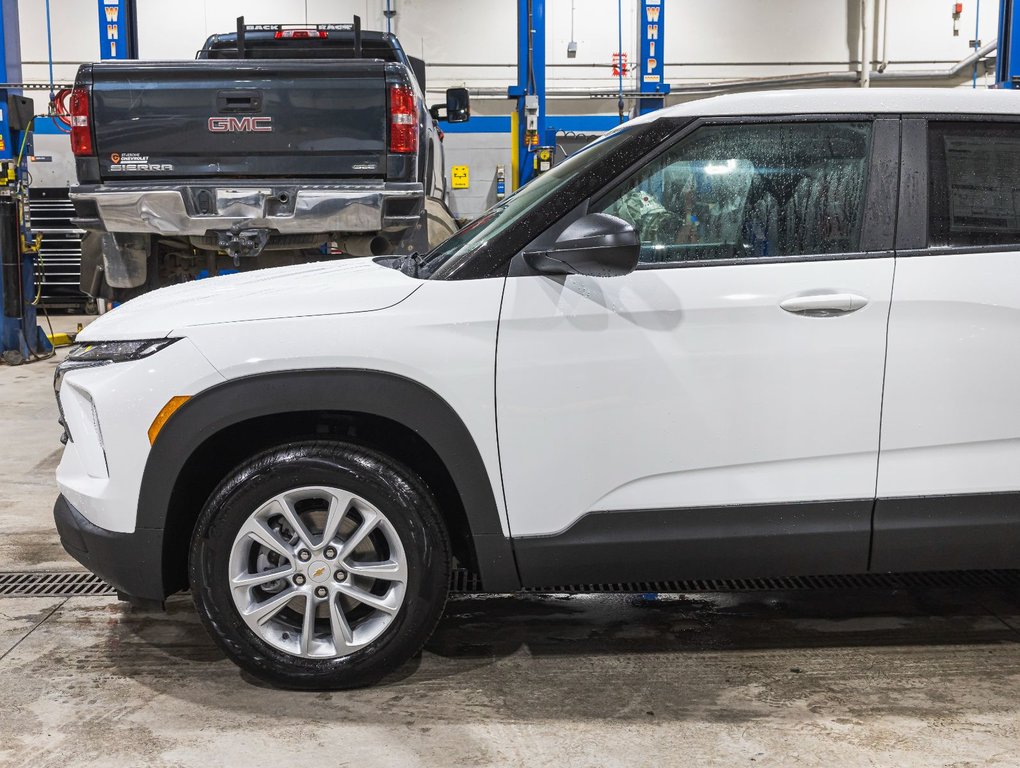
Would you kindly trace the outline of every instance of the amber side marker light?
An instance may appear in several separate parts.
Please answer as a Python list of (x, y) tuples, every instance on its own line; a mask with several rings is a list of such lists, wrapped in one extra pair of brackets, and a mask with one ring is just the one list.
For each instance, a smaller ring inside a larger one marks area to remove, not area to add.
[(186, 402), (190, 399), (190, 396), (174, 396), (167, 402), (156, 416), (148, 429), (148, 438), (151, 446), (153, 444), (162, 428), (175, 412)]

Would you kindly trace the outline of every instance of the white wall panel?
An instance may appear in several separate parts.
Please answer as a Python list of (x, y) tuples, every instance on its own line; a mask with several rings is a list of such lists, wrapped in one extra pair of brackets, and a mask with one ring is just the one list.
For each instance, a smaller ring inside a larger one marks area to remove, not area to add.
[(138, 24), (138, 38), (140, 58), (149, 59), (174, 59), (193, 58), (196, 52), (202, 45), (207, 36), (206, 13), (206, 0), (176, 0), (171, 4), (159, 0), (137, 0)]
[[(613, 89), (618, 86), (618, 78), (612, 77), (612, 57), (620, 48), (617, 0), (549, 0), (547, 5), (546, 34), (547, 80), (550, 88), (582, 88)], [(640, 7), (638, 0), (622, 0), (623, 21), (622, 26), (623, 38), (622, 51), (628, 55), (628, 66), (637, 66), (638, 55), (636, 18)], [(574, 38), (578, 44), (577, 54), (574, 59), (567, 58), (567, 46), (571, 38), (571, 11), (574, 7)], [(625, 88), (633, 88), (633, 78), (626, 77)]]
[(456, 217), (474, 217), (497, 202), (495, 173), (497, 164), (504, 164), (506, 174), (506, 189), (510, 191), (511, 159), (510, 138), (508, 134), (485, 133), (448, 133), (444, 141), (447, 183), (450, 184), (450, 169), (452, 165), (467, 165), (469, 169), (469, 189), (450, 189), (450, 207)]
[(393, 0), (398, 12), (392, 27), (408, 54), (424, 59), (430, 66), (427, 74), (429, 89), (437, 94), (448, 87), (470, 84), (474, 88), (504, 88), (516, 79), (516, 1), (509, 0)]
[(358, 14), (361, 18), (364, 29), (385, 29), (385, 22), (382, 10), (385, 4), (379, 0), (303, 0), (307, 10), (307, 17), (300, 20), (309, 23), (342, 23), (351, 21), (353, 15)]
[[(77, 61), (90, 59), (99, 56), (99, 15), (97, 3), (93, 0), (50, 0), (50, 9), (54, 59)], [(47, 58), (46, 15), (46, 0), (22, 0), (19, 4), (19, 20), (23, 61), (45, 62)]]
[[(670, 103), (701, 95), (680, 92), (685, 84), (811, 72), (856, 71), (859, 45), (859, 0), (665, 0), (665, 79), (675, 87)], [(478, 115), (508, 115), (514, 104), (500, 95), (516, 80), (517, 0), (390, 0), (398, 13), (392, 24), (409, 54), (426, 59), (431, 102), (439, 101), (444, 88), (463, 84), (488, 94), (474, 99), (473, 112)], [(191, 59), (210, 33), (233, 31), (238, 14), (253, 23), (343, 22), (361, 14), (365, 29), (385, 30), (385, 0), (138, 0), (140, 56), (145, 59)], [(550, 114), (616, 113), (615, 99), (588, 99), (585, 90), (613, 91), (618, 82), (611, 74), (611, 56), (617, 49), (617, 0), (546, 0), (547, 87), (553, 92), (577, 92), (573, 98), (549, 98)], [(945, 68), (968, 55), (967, 42), (973, 38), (978, 0), (965, 1), (957, 37), (952, 34), (951, 3), (932, 0), (888, 0), (887, 52), (890, 70)], [(54, 76), (59, 83), (72, 81), (79, 62), (95, 60), (100, 55), (97, 0), (52, 0)], [(466, 161), (472, 168), (472, 189), (453, 196), (454, 205), (461, 213), (476, 212), (491, 202), (492, 168), (505, 157), (506, 136), (449, 136), (447, 165)], [(44, 0), (20, 0), (23, 77), (32, 83), (48, 80)], [(623, 0), (623, 50), (636, 62), (638, 0)], [(981, 0), (979, 37), (987, 44), (997, 35), (998, 1)], [(573, 9), (577, 58), (566, 58)], [(881, 59), (880, 20), (875, 21), (875, 57)], [(630, 91), (636, 86), (632, 77), (623, 84)], [(35, 97), (41, 109), (44, 97)]]
[[(72, 82), (79, 62), (99, 58), (99, 16), (97, 2), (84, 0), (50, 0), (50, 9), (53, 58), (55, 62), (68, 62), (54, 64), (54, 82)], [(48, 82), (49, 76), (47, 45), (46, 0), (21, 0), (19, 7), (20, 38), (23, 66), (22, 77), (28, 82)], [(37, 106), (43, 106), (45, 101), (36, 96)]]
[[(889, 0), (889, 17), (888, 54), (893, 61), (900, 60), (916, 61), (922, 66), (933, 60), (945, 62), (957, 61), (967, 56), (971, 51), (966, 44), (974, 38), (977, 3), (973, 0), (965, 1), (959, 24), (960, 34), (955, 38), (952, 33), (951, 4), (933, 3), (929, 0)], [(998, 2), (984, 0), (980, 5), (980, 39), (986, 44), (997, 37), (998, 15)]]
[[(843, 71), (856, 68), (859, 16), (857, 0), (666, 0), (665, 47), (668, 80), (674, 83), (814, 71)], [(516, 79), (516, 0), (391, 0), (398, 13), (392, 24), (409, 53), (430, 62), (429, 82), (437, 91), (456, 83), (499, 89)], [(140, 54), (145, 59), (190, 58), (210, 33), (233, 30), (235, 17), (242, 14), (251, 22), (337, 22), (360, 13), (366, 29), (384, 29), (383, 0), (138, 0)], [(611, 56), (617, 49), (616, 0), (547, 0), (547, 77), (550, 88), (612, 88)], [(964, 3), (959, 36), (952, 36), (951, 4), (920, 0), (888, 0), (888, 53), (891, 69), (946, 66), (968, 55), (967, 41), (973, 37), (977, 0)], [(98, 57), (98, 12), (94, 0), (51, 0), (54, 50), (59, 79), (70, 79), (77, 63)], [(27, 79), (46, 80), (45, 0), (21, 0), (22, 47)], [(633, 61), (637, 54), (637, 0), (624, 0), (624, 49)], [(981, 40), (988, 42), (996, 36), (998, 2), (985, 0), (981, 4)], [(572, 5), (578, 52), (576, 59), (566, 59)]]

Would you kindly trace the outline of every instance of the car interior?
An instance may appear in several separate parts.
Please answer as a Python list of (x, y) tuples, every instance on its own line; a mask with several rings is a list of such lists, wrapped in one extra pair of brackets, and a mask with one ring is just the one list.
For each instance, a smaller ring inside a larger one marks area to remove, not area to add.
[(596, 208), (628, 220), (637, 230), (642, 241), (641, 262), (648, 263), (767, 257), (853, 252), (859, 239), (861, 201), (866, 179), (870, 129), (865, 123), (804, 123), (705, 127), (623, 184)]

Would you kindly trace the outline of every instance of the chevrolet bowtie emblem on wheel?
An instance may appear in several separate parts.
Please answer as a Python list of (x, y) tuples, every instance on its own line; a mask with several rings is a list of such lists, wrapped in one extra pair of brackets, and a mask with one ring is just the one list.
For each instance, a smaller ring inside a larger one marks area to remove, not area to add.
[(312, 577), (313, 579), (317, 579), (322, 577), (328, 569), (324, 566), (318, 568), (313, 572)]
[(242, 117), (224, 116), (213, 116), (208, 119), (208, 131), (213, 132), (273, 132), (272, 117), (268, 116), (255, 117), (249, 116)]

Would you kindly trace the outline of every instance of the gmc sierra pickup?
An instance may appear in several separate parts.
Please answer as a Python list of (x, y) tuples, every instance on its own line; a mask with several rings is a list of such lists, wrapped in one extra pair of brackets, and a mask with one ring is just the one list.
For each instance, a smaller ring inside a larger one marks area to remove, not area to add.
[(82, 289), (91, 296), (120, 302), (158, 287), (225, 272), (299, 263), (334, 254), (358, 256), (425, 251), (457, 230), (448, 208), (439, 118), (459, 123), (470, 116), (466, 89), (450, 89), (445, 107), (425, 107), (424, 62), (408, 57), (393, 34), (360, 31), (360, 22), (295, 28), (283, 25), (244, 25), (240, 18), (237, 32), (210, 36), (195, 61), (90, 63), (80, 66), (71, 99), (71, 141), (79, 184), (71, 190), (78, 225), (87, 231), (82, 250)]

